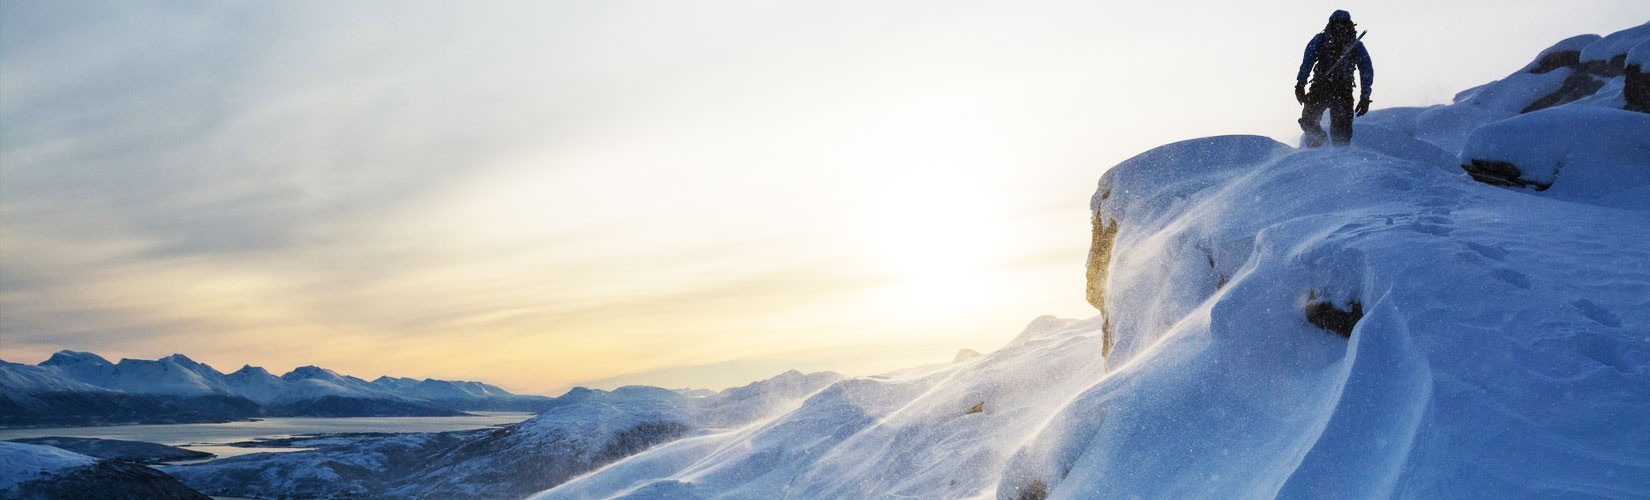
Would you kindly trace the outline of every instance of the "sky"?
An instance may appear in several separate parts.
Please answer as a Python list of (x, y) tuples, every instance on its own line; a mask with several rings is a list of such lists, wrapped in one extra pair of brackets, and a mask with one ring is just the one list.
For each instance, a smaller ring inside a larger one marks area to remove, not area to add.
[(862, 375), (950, 360), (958, 349), (995, 350), (1036, 316), (1091, 317), (1082, 295), (1090, 194), (1108, 166), (1163, 143), (1211, 135), (1256, 134), (1296, 143), (1293, 78), (1305, 44), (1337, 7), (1359, 22), (1376, 69), (1374, 108), (1445, 103), (1457, 92), (1516, 71), (1551, 43), (1579, 33), (1607, 33), (1650, 21), (1650, 4), (1641, 0), (1250, 2), (624, 0), (512, 2), (113, 2), (0, 0), (0, 359), (35, 364), (61, 348), (151, 360), (177, 351), (226, 371), (251, 363), (278, 372), (311, 363), (368, 379), (384, 375), (489, 381), (517, 392), (556, 395), (575, 385), (606, 388), (629, 384), (720, 389), (794, 369)]

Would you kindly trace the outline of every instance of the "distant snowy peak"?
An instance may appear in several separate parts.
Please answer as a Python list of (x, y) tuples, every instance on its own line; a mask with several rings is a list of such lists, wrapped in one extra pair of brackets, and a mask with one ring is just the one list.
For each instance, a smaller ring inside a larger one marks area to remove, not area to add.
[(163, 362), (169, 362), (204, 376), (220, 376), (224, 374), (208, 365), (193, 360), (182, 354), (173, 354), (162, 358), (156, 361)]
[(115, 365), (113, 370), (100, 373), (85, 382), (131, 393), (183, 395), (203, 395), (227, 393), (228, 389), (222, 382), (220, 373), (193, 362), (187, 358), (181, 358), (188, 365), (182, 364), (174, 356), (158, 360), (123, 359)]
[(282, 398), (287, 391), (286, 381), (272, 374), (263, 368), (247, 365), (234, 372), (223, 376), (224, 383), (234, 392), (254, 401), (266, 404)]
[(34, 394), (58, 392), (84, 392), (93, 393), (110, 391), (108, 389), (90, 384), (64, 376), (52, 367), (25, 365), (0, 361), (0, 396), (19, 398)]
[(479, 399), (495, 397), (510, 397), (514, 394), (492, 385), (473, 381), (451, 381), (426, 378), (421, 380), (411, 378), (382, 376), (369, 383), (372, 387), (405, 397), (424, 399), (441, 400)]
[(310, 380), (343, 381), (345, 377), (332, 370), (318, 367), (311, 365), (296, 368), (281, 376), (281, 378), (289, 381)]
[(101, 357), (93, 353), (68, 350), (63, 350), (53, 354), (49, 359), (39, 364), (42, 366), (55, 366), (59, 367), (80, 366), (112, 366), (112, 363)]
[(227, 376), (246, 377), (265, 377), (278, 378), (267, 370), (261, 367), (257, 367), (249, 365), (244, 365), (243, 367), (227, 375)]
[(95, 381), (104, 381), (114, 376), (115, 365), (103, 358), (93, 353), (64, 350), (56, 353), (37, 366), (52, 369), (84, 382), (100, 385)]

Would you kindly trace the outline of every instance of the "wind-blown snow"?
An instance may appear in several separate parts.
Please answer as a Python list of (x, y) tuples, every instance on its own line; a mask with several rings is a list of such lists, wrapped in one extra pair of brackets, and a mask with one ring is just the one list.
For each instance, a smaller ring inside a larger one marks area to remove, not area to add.
[(1450, 106), (1379, 110), (1358, 121), (1351, 148), (1300, 150), (1264, 137), (1230, 136), (1184, 141), (1147, 152), (1107, 171), (1094, 197), (1099, 272), (1091, 294), (1105, 314), (1088, 321), (1040, 319), (1006, 347), (968, 361), (837, 383), (776, 419), (661, 445), (539, 494), (536, 498), (951, 498), (995, 495), (1002, 498), (1428, 498), (1635, 497), (1650, 487), (1650, 297), (1650, 134), (1644, 114), (1625, 110), (1619, 64), (1650, 41), (1648, 24), (1605, 37), (1590, 35), (1564, 40), (1506, 79), (1462, 92)]
[[(1650, 487), (1650, 328), (1650, 212), (1620, 196), (1641, 196), (1650, 176), (1650, 115), (1620, 110), (1619, 80), (1569, 104), (1519, 115), (1516, 111), (1559, 86), (1523, 72), (1469, 93), (1454, 106), (1375, 113), (1359, 124), (1352, 149), (1301, 151), (1258, 137), (1217, 137), (1165, 146), (1117, 166), (1103, 178), (1095, 199), (1096, 216), (1119, 225), (1105, 288), (1117, 370), (1076, 398), (1006, 470), (999, 497), (1044, 487), (1055, 497), (1503, 497), (1633, 496)], [(1435, 149), (1449, 151), (1465, 135), (1459, 164), (1481, 159), (1508, 162), (1550, 190), (1492, 188), (1428, 160), (1436, 154), (1404, 137), (1432, 138)], [(1362, 319), (1345, 339), (1311, 325), (1304, 312), (1313, 301), (1363, 311)], [(1582, 50), (1584, 64), (1599, 45), (1630, 46), (1617, 36), (1569, 39), (1554, 49)], [(1650, 37), (1642, 26), (1626, 32), (1642, 40)]]
[(1095, 360), (1101, 341), (1094, 322), (1076, 322), (1045, 317), (1037, 320), (1007, 347), (973, 360), (912, 372), (842, 381), (809, 398), (801, 407), (779, 418), (743, 429), (670, 443), (548, 491), (534, 498), (599, 498), (634, 494), (641, 497), (680, 498), (719, 496), (738, 498), (863, 498), (893, 496), (948, 498), (971, 495), (991, 487), (1009, 454), (1031, 436), (1040, 422), (1056, 411), (1073, 392), (1101, 378), (1103, 364)]

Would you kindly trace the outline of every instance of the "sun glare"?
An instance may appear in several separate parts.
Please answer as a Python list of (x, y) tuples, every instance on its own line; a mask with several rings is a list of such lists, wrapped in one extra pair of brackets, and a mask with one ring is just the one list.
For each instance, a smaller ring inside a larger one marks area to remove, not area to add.
[(879, 265), (892, 279), (890, 290), (896, 303), (892, 305), (905, 311), (928, 315), (952, 313), (981, 302), (991, 294), (985, 283), (1004, 250), (1002, 220), (997, 214), (996, 203), (978, 166), (927, 148), (898, 156), (903, 163), (892, 170), (899, 173), (884, 182), (877, 211), (877, 231), (872, 235)]

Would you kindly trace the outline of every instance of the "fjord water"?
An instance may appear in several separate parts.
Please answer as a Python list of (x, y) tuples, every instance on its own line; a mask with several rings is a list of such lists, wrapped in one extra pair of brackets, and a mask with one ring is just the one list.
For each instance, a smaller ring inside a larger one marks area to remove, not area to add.
[(227, 444), (244, 441), (318, 434), (383, 432), (388, 433), (441, 432), (477, 429), (517, 423), (530, 418), (534, 414), (522, 412), (492, 412), (472, 411), (473, 416), (429, 417), (266, 418), (261, 420), (223, 423), (135, 425), (84, 427), (0, 429), (0, 440), (54, 436), (111, 439), (152, 442), (215, 454), (220, 458), (264, 452), (298, 451), (305, 448), (238, 447)]

